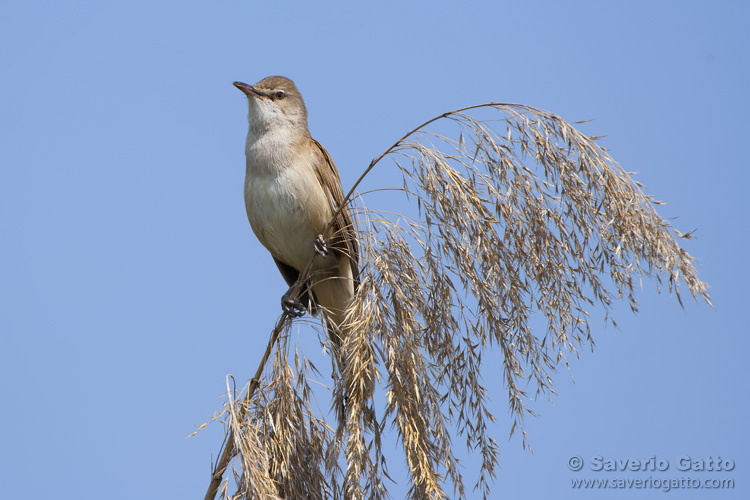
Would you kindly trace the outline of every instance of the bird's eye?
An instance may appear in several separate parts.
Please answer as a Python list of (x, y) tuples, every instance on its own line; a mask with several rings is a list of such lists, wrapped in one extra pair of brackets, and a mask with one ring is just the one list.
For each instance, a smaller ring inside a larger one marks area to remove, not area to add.
[(277, 99), (282, 99), (286, 97), (286, 93), (282, 90), (279, 90), (274, 93), (274, 98)]

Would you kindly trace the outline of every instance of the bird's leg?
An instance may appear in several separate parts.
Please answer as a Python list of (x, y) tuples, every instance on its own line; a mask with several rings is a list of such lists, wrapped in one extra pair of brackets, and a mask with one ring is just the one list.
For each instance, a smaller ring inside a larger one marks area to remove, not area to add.
[(323, 235), (319, 234), (314, 242), (314, 248), (315, 252), (322, 256), (323, 258), (327, 257), (329, 253), (328, 246), (328, 241), (323, 238)]
[(305, 313), (306, 308), (305, 307), (300, 300), (292, 297), (292, 291), (294, 287), (290, 287), (288, 291), (282, 295), (281, 302), (281, 306), (283, 311), (291, 317), (296, 318), (303, 316)]

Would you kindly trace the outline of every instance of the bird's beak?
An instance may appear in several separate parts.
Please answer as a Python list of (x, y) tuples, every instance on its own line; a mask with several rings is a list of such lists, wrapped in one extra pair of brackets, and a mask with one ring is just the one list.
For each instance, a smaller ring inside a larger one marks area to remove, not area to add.
[(252, 86), (244, 83), (235, 81), (233, 84), (236, 87), (249, 97), (266, 97), (265, 94), (256, 89)]

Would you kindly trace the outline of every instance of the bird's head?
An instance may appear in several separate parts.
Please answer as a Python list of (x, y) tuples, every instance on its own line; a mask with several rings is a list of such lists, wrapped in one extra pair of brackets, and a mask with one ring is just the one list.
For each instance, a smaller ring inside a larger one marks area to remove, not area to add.
[(274, 128), (292, 128), (307, 134), (307, 111), (301, 95), (292, 80), (279, 76), (271, 76), (263, 79), (254, 85), (250, 85), (240, 82), (233, 82), (235, 86), (248, 96), (249, 106), (249, 112), (248, 116), (251, 127), (256, 127), (260, 130), (267, 131)]

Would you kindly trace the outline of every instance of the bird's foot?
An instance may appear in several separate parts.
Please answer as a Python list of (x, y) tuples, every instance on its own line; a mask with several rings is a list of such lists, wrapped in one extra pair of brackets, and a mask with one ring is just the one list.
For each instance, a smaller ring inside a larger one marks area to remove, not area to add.
[(283, 311), (291, 317), (296, 318), (303, 316), (305, 313), (306, 309), (302, 302), (296, 299), (291, 296), (292, 289), (291, 288), (281, 297), (281, 306)]
[(327, 257), (329, 253), (328, 246), (328, 241), (324, 239), (322, 235), (318, 235), (314, 242), (314, 248), (315, 252), (322, 256), (323, 258)]

